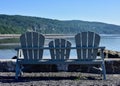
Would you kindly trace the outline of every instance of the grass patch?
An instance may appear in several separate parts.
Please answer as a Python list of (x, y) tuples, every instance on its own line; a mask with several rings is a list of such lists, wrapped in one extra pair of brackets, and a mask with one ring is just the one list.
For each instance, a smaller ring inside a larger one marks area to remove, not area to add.
[(5, 43), (19, 43), (20, 42), (19, 38), (7, 38), (5, 39), (0, 39), (0, 44)]
[(0, 49), (14, 49), (18, 46), (15, 45), (11, 46), (12, 45), (8, 46), (0, 46)]

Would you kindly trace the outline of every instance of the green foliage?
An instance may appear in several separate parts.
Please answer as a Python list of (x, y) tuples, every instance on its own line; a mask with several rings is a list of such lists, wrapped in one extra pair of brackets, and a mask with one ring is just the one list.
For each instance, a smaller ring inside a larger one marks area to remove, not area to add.
[(97, 33), (109, 34), (113, 33), (111, 34), (119, 34), (120, 32), (120, 26), (109, 24), (102, 23), (98, 22), (90, 22), (77, 20), (67, 21), (62, 21), (49, 19), (36, 17), (25, 16), (13, 15), (15, 16), (5, 15), (0, 15), (0, 33), (3, 34), (20, 34), (30, 30), (35, 31), (37, 31), (44, 34), (55, 34), (53, 33), (58, 34), (75, 34), (79, 32), (88, 31), (93, 31)]
[(19, 43), (20, 42), (19, 38), (8, 38), (6, 39), (0, 39), (0, 44), (3, 43)]

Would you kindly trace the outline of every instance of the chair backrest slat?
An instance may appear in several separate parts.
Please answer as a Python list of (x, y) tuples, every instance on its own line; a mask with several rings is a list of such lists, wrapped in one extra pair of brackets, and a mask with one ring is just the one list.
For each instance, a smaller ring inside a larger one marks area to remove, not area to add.
[[(50, 51), (51, 57), (52, 59), (61, 60), (65, 59), (69, 59), (70, 52), (70, 48), (67, 47), (71, 47), (71, 43), (70, 42), (65, 40), (66, 39), (56, 39), (54, 40), (49, 42)], [(52, 49), (53, 48), (55, 49)]]
[[(82, 47), (87, 47), (87, 38), (86, 40), (87, 36), (87, 32), (83, 32), (82, 34), (81, 32), (82, 37), (81, 42), (82, 40)], [(80, 58), (85, 59), (87, 58), (87, 49), (83, 49), (82, 52), (82, 57)]]
[[(69, 59), (70, 55), (70, 49), (66, 49), (65, 52), (66, 50), (66, 58), (64, 59)], [(68, 41), (67, 40), (66, 47), (70, 48), (68, 47), (71, 47), (71, 43)]]
[[(27, 40), (26, 39), (27, 46), (28, 48), (33, 47), (33, 43), (32, 45), (33, 41), (33, 34), (32, 33), (28, 33), (26, 34)], [(28, 50), (30, 49), (26, 50), (28, 51), (28, 59), (33, 59), (33, 53), (32, 49)]]
[[(27, 45), (28, 47), (27, 43), (26, 39), (27, 40), (26, 34), (22, 34), (20, 37), (21, 47), (26, 48)], [(28, 50), (24, 49), (22, 49), (24, 57), (24, 59), (28, 59), (29, 58), (28, 54)]]
[[(33, 41), (34, 39), (33, 43), (33, 47), (39, 47), (39, 37), (38, 39), (39, 35), (39, 34), (35, 32), (33, 32)], [(36, 50), (32, 50), (33, 54), (33, 58), (36, 59), (38, 59), (39, 55), (39, 51), (38, 53), (39, 49), (34, 49)]]
[[(42, 59), (43, 53), (43, 49), (39, 49), (40, 48), (38, 47), (43, 47), (44, 45), (44, 41), (45, 39), (43, 35), (36, 32), (26, 32), (26, 33), (21, 35), (20, 39), (21, 45), (22, 48), (26, 48), (27, 49), (23, 49), (24, 60), (32, 60), (30, 59), (34, 60), (38, 59)], [(35, 48), (39, 48), (37, 49), (33, 49)], [(32, 49), (29, 49), (30, 48)]]
[(77, 49), (77, 55), (78, 59), (85, 59), (83, 60), (88, 59), (96, 59), (97, 54), (98, 50), (99, 49), (95, 49), (93, 48), (92, 50), (92, 47), (98, 47), (99, 45), (100, 40), (100, 36), (97, 34), (93, 32), (81, 32), (83, 33), (79, 33), (76, 35), (75, 36), (76, 47), (91, 47), (91, 49)]
[(51, 57), (53, 60), (56, 59), (54, 53), (55, 55), (55, 52), (53, 48), (54, 48), (54, 42), (52, 40), (50, 43), (49, 41), (50, 53)]
[[(75, 37), (76, 48), (77, 47), (82, 47), (81, 34), (79, 32)], [(78, 59), (81, 59), (81, 55), (82, 57), (81, 53), (81, 49), (77, 49), (77, 53)]]
[[(60, 48), (60, 40), (59, 39), (55, 39), (55, 42), (54, 43), (56, 48)], [(56, 49), (55, 52), (56, 55), (56, 59), (60, 59), (60, 52), (61, 54), (60, 49)]]
[[(61, 59), (65, 59), (65, 57), (64, 57), (66, 53), (66, 50), (65, 49), (61, 49), (60, 53), (61, 51)], [(64, 42), (67, 42), (63, 39), (59, 40), (61, 41), (61, 47), (66, 47), (66, 43)]]
[[(94, 39), (94, 33), (92, 32), (88, 32), (88, 47), (93, 47), (93, 41), (94, 43), (93, 37)], [(91, 60), (92, 56), (91, 54), (93, 53), (93, 49), (88, 49), (88, 56)]]
[[(97, 34), (95, 34), (94, 37), (94, 45), (92, 46), (97, 47), (98, 47), (100, 42), (100, 36)], [(98, 50), (99, 49), (94, 49), (93, 52), (93, 58), (96, 58)]]
[[(38, 42), (39, 46), (39, 47), (43, 47), (44, 46), (45, 38), (42, 34), (39, 34), (38, 38), (39, 40), (38, 39), (39, 44)], [(38, 53), (39, 52), (38, 54), (39, 58), (37, 59), (42, 59), (43, 55), (43, 49), (39, 49)]]

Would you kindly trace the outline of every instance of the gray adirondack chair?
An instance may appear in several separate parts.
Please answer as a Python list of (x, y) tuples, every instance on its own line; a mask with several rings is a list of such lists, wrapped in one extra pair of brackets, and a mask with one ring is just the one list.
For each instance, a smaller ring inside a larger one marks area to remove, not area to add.
[[(15, 78), (18, 79), (18, 76), (22, 75), (21, 74), (21, 70), (22, 72), (21, 66), (24, 64), (36, 64), (40, 62), (37, 62), (41, 59), (42, 59), (43, 54), (43, 50), (44, 49), (40, 48), (44, 46), (44, 41), (45, 39), (43, 35), (36, 32), (26, 32), (26, 33), (21, 35), (20, 38), (21, 47), (16, 49), (18, 51), (18, 55), (16, 56), (18, 56), (16, 64), (16, 74)], [(20, 58), (21, 56), (21, 52), (19, 51), (22, 51), (23, 55), (24, 58)]]
[(54, 41), (50, 41), (49, 44), (50, 50), (51, 60), (52, 58), (53, 62), (54, 60), (57, 65), (59, 71), (67, 71), (67, 64), (65, 64), (65, 62), (68, 58), (69, 59), (70, 54), (70, 50), (71, 44), (70, 42), (64, 39), (55, 39)]
[[(81, 64), (100, 64), (102, 68), (103, 79), (105, 80), (106, 78), (106, 72), (104, 60), (104, 56), (103, 51), (105, 47), (99, 47), (100, 37), (99, 35), (93, 32), (83, 32), (81, 33), (77, 33), (79, 34), (75, 35), (75, 39), (77, 54), (78, 59), (81, 61)], [(100, 49), (101, 54), (101, 58), (97, 59), (98, 48), (99, 49)]]

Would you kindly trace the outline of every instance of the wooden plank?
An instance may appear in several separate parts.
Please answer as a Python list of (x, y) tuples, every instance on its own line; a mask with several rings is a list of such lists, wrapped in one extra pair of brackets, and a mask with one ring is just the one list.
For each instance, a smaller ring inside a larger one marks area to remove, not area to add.
[[(66, 49), (60, 49), (61, 53), (60, 52), (61, 56), (61, 59), (66, 59)], [(64, 39), (60, 39), (61, 43), (61, 47), (66, 47), (66, 40)]]
[(67, 59), (69, 59), (70, 55), (70, 49), (67, 49), (68, 48), (72, 47), (71, 46), (71, 44), (68, 40), (66, 43), (66, 60)]
[[(94, 45), (92, 46), (97, 47), (98, 47), (100, 42), (100, 36), (97, 34), (95, 34), (94, 37)], [(98, 49), (94, 49), (93, 52), (93, 58), (96, 58), (97, 56)]]
[[(82, 47), (87, 47), (87, 38), (88, 40), (87, 36), (87, 32), (83, 32), (81, 33), (82, 37)], [(82, 52), (82, 59), (87, 59), (87, 54), (86, 56), (87, 52), (87, 49), (83, 49)]]
[[(38, 39), (39, 35), (39, 34), (35, 32), (33, 32), (33, 48), (36, 48), (34, 47), (38, 48), (39, 46), (39, 37)], [(38, 59), (39, 55), (39, 51), (38, 53), (39, 50), (38, 49), (34, 49), (33, 51), (32, 49), (33, 55), (34, 60)]]
[[(93, 47), (93, 43), (94, 33), (92, 32), (88, 32), (88, 47)], [(88, 59), (92, 59), (93, 57), (93, 51), (92, 53), (93, 49), (88, 49)]]
[[(45, 38), (42, 34), (37, 35), (39, 36), (39, 46), (37, 47), (43, 47), (44, 46)], [(42, 59), (43, 55), (43, 49), (39, 49), (39, 58), (37, 59)]]
[[(26, 36), (26, 34), (22, 34), (20, 37), (20, 41), (21, 45), (22, 48), (26, 48), (27, 46), (26, 39), (27, 41)], [(28, 57), (28, 53), (26, 49), (22, 49), (24, 58), (25, 59), (29, 58)]]
[[(61, 54), (60, 49), (55, 49), (56, 55), (56, 59), (60, 59), (60, 52)], [(60, 39), (55, 39), (55, 47), (60, 48), (60, 43), (61, 45), (60, 40)]]
[[(32, 32), (27, 32), (26, 35), (27, 41), (26, 39), (27, 43), (26, 41), (27, 45), (27, 47), (32, 47), (33, 43), (32, 45), (33, 40), (33, 36)], [(28, 50), (30, 49), (26, 50), (28, 51), (28, 59), (33, 59), (33, 54), (32, 50)]]
[[(52, 58), (53, 60), (57, 58), (55, 58), (55, 53), (54, 49), (50, 49), (51, 60)], [(49, 47), (52, 48), (54, 48), (54, 42), (52, 41), (49, 42)]]
[[(76, 47), (81, 47), (81, 34), (79, 32), (76, 36), (75, 34), (75, 39)], [(77, 51), (77, 58), (80, 59), (81, 59), (81, 49), (76, 49)]]

